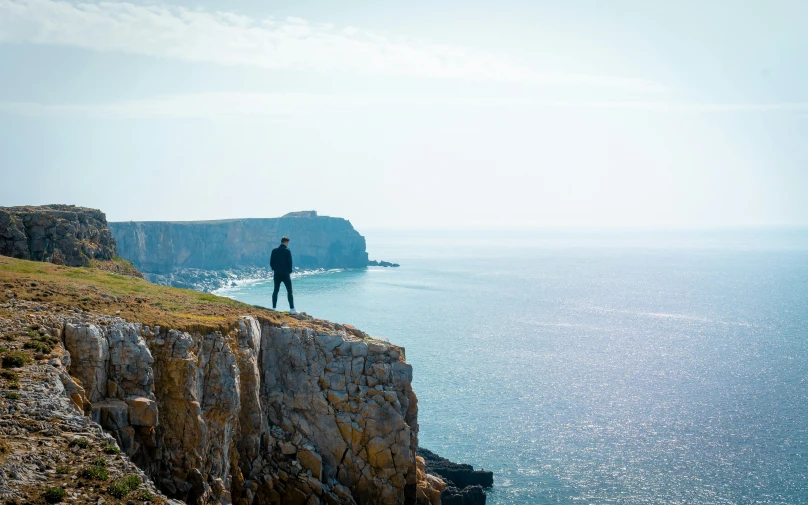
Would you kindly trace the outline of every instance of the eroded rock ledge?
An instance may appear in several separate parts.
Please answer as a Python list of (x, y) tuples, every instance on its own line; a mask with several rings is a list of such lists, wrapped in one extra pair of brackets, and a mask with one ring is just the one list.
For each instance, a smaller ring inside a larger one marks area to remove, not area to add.
[[(43, 330), (65, 344), (61, 356), (50, 361), (78, 412), (83, 412), (113, 436), (125, 454), (145, 472), (165, 495), (191, 503), (288, 504), (389, 504), (436, 503), (416, 497), (418, 487), (430, 489), (431, 483), (419, 483), (416, 465), (417, 433), (417, 399), (411, 387), (412, 371), (400, 347), (369, 338), (355, 329), (318, 321), (292, 328), (244, 315), (230, 332), (192, 333), (128, 322), (120, 318), (78, 311), (52, 314), (44, 304), (37, 315)], [(8, 307), (30, 302), (9, 300)]]
[(439, 476), (445, 484), (441, 493), (441, 504), (446, 505), (484, 505), (486, 501), (486, 496), (483, 488), (490, 488), (493, 484), (493, 473), (485, 470), (475, 470), (472, 465), (455, 463), (424, 448), (418, 448), (417, 453), (418, 460), (423, 460), (424, 473)]

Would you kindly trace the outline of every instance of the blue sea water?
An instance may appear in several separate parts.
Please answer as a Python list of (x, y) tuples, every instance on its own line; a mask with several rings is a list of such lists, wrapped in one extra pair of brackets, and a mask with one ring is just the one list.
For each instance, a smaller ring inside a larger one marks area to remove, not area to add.
[[(297, 278), (294, 283), (297, 307), (315, 316), (350, 324), (406, 347), (407, 361), (414, 366), (414, 387), (419, 397), (420, 444), (453, 460), (495, 471), (495, 485), (489, 494), (488, 504), (808, 504), (808, 231), (665, 232), (367, 232), (370, 257), (400, 262), (402, 268), (331, 272)], [(247, 283), (221, 292), (245, 302), (270, 306), (271, 282)]]

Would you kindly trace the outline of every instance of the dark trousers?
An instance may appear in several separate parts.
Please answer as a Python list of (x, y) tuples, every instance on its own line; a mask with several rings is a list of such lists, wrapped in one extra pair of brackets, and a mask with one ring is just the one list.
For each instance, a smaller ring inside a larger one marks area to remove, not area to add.
[(290, 274), (282, 274), (274, 273), (274, 288), (272, 296), (272, 305), (273, 309), (276, 308), (277, 304), (278, 295), (281, 283), (285, 284), (290, 309), (294, 309), (293, 293)]

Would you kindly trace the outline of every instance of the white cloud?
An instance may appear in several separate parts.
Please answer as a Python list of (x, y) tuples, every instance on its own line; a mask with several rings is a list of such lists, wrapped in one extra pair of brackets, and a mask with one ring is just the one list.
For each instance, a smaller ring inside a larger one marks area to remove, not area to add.
[(764, 103), (693, 103), (630, 101), (601, 102), (597, 101), (543, 101), (527, 99), (458, 97), (454, 96), (397, 96), (339, 95), (296, 93), (189, 93), (107, 103), (73, 104), (45, 104), (29, 102), (0, 102), (0, 113), (30, 116), (57, 116), (111, 118), (196, 118), (207, 117), (292, 115), (364, 110), (397, 107), (457, 108), (465, 110), (475, 109), (522, 110), (571, 109), (656, 111), (663, 113), (769, 113), (808, 112), (808, 102)]
[(475, 81), (604, 87), (644, 92), (666, 91), (664, 85), (648, 80), (613, 76), (544, 72), (488, 52), (450, 46), (391, 39), (352, 27), (337, 27), (327, 24), (313, 24), (298, 18), (260, 20), (228, 12), (209, 12), (157, 5), (138, 5), (122, 2), (76, 3), (50, 0), (0, 0), (0, 42), (71, 46), (104, 52), (118, 52), (225, 65), (245, 65), (272, 69), (335, 70), (371, 75), (404, 76)]

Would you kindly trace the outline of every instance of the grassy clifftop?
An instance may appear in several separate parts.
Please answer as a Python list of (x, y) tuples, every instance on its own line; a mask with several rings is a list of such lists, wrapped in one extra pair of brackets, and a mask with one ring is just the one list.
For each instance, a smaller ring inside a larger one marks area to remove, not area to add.
[(13, 298), (45, 303), (56, 307), (75, 308), (111, 315), (119, 313), (120, 317), (130, 321), (187, 331), (224, 330), (231, 328), (236, 324), (239, 315), (252, 315), (279, 323), (287, 322), (291, 327), (299, 321), (284, 314), (206, 293), (157, 285), (136, 277), (114, 274), (102, 269), (87, 267), (70, 267), (0, 256), (0, 302)]

